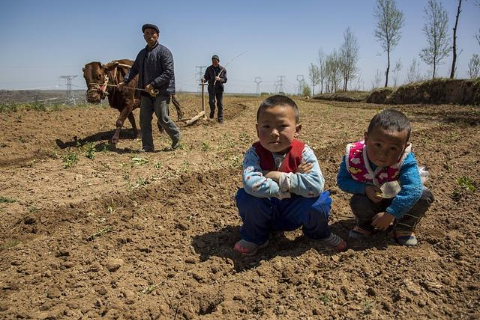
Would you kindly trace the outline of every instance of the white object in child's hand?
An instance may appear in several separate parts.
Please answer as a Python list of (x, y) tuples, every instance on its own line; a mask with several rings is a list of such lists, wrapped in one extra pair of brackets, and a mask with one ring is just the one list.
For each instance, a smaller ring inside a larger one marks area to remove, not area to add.
[(426, 170), (424, 166), (420, 166), (422, 167), (418, 167), (419, 174), (421, 178), (422, 184), (426, 184), (425, 183), (429, 176), (429, 172)]
[(392, 182), (387, 182), (383, 184), (380, 188), (382, 192), (382, 197), (388, 199), (393, 198), (400, 192), (401, 188), (401, 187), (398, 181), (390, 181)]

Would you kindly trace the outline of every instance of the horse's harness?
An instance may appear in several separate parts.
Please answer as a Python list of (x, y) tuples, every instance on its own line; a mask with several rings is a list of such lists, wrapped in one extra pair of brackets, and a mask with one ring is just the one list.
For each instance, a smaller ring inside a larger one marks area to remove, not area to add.
[[(100, 93), (102, 99), (106, 98), (107, 95), (108, 97), (107, 87), (118, 87), (118, 85), (116, 84), (109, 84), (109, 78), (107, 74), (108, 73), (105, 73), (104, 78), (104, 82), (103, 84), (93, 83), (88, 83), (87, 86), (87, 94), (92, 91), (96, 91)], [(157, 97), (155, 96), (159, 93), (159, 89), (155, 89), (151, 91), (147, 91), (146, 89), (134, 88), (125, 87), (125, 89), (135, 90), (148, 92), (152, 97)], [(113, 79), (116, 79), (117, 73), (117, 66), (129, 68), (130, 70), (131, 66), (130, 65), (122, 64), (117, 64), (114, 69), (114, 72)]]

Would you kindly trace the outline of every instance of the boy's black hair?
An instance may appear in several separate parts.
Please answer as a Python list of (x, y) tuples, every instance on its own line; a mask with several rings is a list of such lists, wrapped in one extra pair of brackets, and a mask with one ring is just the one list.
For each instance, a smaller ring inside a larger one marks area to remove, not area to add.
[(264, 110), (268, 108), (274, 107), (280, 105), (293, 107), (295, 118), (296, 123), (300, 122), (299, 121), (299, 111), (298, 107), (294, 101), (290, 98), (286, 96), (282, 95), (275, 95), (269, 97), (262, 102), (258, 109), (257, 114), (257, 122), (259, 118), (259, 117)]
[(411, 125), (409, 119), (402, 112), (392, 109), (386, 109), (379, 113), (374, 116), (370, 122), (367, 133), (370, 134), (374, 128), (381, 127), (386, 130), (394, 130), (399, 132), (408, 129), (407, 139), (407, 143), (410, 137)]

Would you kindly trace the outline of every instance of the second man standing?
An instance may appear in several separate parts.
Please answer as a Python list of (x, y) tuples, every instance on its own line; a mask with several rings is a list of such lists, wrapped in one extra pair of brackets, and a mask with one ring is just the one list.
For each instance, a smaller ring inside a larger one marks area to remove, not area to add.
[(219, 123), (223, 123), (223, 99), (224, 85), (227, 81), (227, 70), (219, 64), (219, 59), (218, 55), (212, 55), (212, 65), (206, 69), (204, 77), (202, 78), (202, 82), (208, 82), (209, 103), (210, 109), (210, 118), (213, 119), (215, 115), (215, 100), (217, 105), (218, 110), (217, 117)]

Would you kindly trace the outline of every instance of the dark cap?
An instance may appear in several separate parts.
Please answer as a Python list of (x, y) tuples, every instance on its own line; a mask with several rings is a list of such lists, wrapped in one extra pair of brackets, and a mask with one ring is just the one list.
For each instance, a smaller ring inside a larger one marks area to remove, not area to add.
[(217, 56), (219, 55), (213, 55), (212, 58), (212, 60), (215, 59), (218, 61), (220, 61), (219, 57)]
[(142, 27), (142, 31), (144, 34), (145, 30), (145, 29), (149, 28), (154, 29), (159, 35), (160, 31), (159, 33), (159, 29), (156, 25), (150, 24), (144, 24)]

